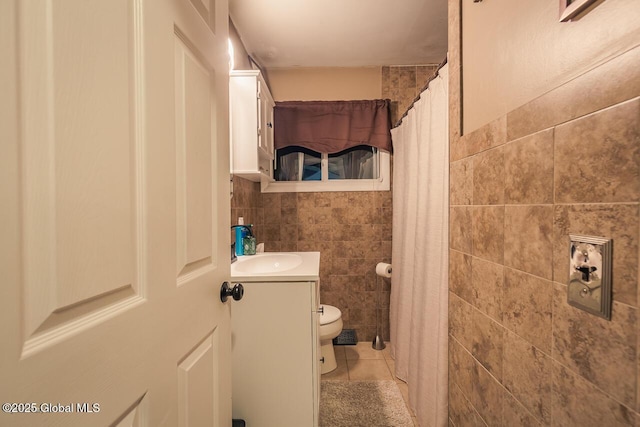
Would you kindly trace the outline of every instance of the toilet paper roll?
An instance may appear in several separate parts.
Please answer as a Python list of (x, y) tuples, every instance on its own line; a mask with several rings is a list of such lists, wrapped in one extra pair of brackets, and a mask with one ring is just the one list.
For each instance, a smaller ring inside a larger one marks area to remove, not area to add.
[(392, 269), (392, 265), (387, 263), (386, 263), (381, 262), (376, 265), (376, 274), (379, 276), (389, 278), (391, 277)]

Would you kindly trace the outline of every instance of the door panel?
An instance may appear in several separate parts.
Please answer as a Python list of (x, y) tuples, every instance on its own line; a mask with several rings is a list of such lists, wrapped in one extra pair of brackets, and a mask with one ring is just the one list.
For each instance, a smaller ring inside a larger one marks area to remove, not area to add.
[[(178, 366), (179, 388), (179, 426), (183, 427), (196, 425), (211, 426), (215, 424), (215, 415), (219, 412), (219, 408), (210, 404), (215, 401), (215, 391), (213, 385), (218, 376), (217, 367), (215, 361), (216, 355), (219, 351), (218, 331), (214, 331), (195, 349), (180, 362)], [(215, 378), (212, 383), (211, 378)]]
[[(137, 83), (133, 78), (142, 58), (133, 56), (133, 45), (139, 42), (129, 29), (134, 27), (131, 7), (123, 1), (93, 6), (78, 1), (46, 4), (31, 2), (21, 3), (19, 33), (22, 42), (19, 47), (20, 66), (19, 95), (21, 146), (21, 191), (24, 216), (22, 225), (24, 252), (23, 352), (27, 355), (88, 327), (90, 323), (105, 317), (106, 308), (113, 316), (115, 303), (123, 310), (141, 301), (138, 250), (141, 244), (137, 231), (139, 191), (133, 178), (140, 169), (138, 153), (140, 141), (133, 137), (132, 129), (141, 126), (134, 116), (135, 106), (143, 101), (134, 96)], [(87, 55), (92, 40), (105, 55)], [(106, 48), (106, 36), (115, 28), (117, 35), (110, 41), (117, 49)], [(96, 150), (87, 144), (88, 140), (95, 142)], [(102, 16), (99, 21), (84, 18)]]
[(145, 419), (147, 400), (146, 401), (144, 396), (134, 403), (113, 425), (115, 427), (142, 427), (148, 425)]
[(219, 285), (229, 278), (228, 237), (229, 218), (227, 0), (194, 4), (185, 0), (40, 1), (16, 0), (0, 2), (0, 53), (7, 63), (0, 70), (0, 88), (5, 95), (0, 101), (0, 233), (0, 268), (4, 278), (0, 298), (0, 385), (1, 402), (28, 403), (40, 413), (0, 413), (0, 425), (104, 425), (127, 426), (228, 425), (231, 418), (230, 374), (223, 369), (230, 361), (229, 307), (218, 300)]
[(191, 0), (192, 5), (193, 5), (200, 15), (210, 28), (215, 35), (215, 31), (216, 17), (215, 15), (216, 11), (216, 6), (215, 4), (216, 0)]
[(175, 60), (176, 92), (176, 137), (178, 220), (177, 218), (178, 258), (178, 273), (180, 277), (193, 269), (212, 266), (212, 183), (212, 166), (211, 137), (212, 124), (211, 119), (211, 98), (213, 94), (211, 70), (198, 58), (202, 56), (182, 34), (177, 32), (175, 42), (176, 56)]

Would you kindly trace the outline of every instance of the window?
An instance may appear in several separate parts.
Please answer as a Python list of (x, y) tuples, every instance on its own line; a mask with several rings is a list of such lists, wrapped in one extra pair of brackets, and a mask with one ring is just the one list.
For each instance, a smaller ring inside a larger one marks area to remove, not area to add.
[(277, 181), (320, 181), (322, 176), (322, 170), (321, 166), (322, 154), (311, 150), (299, 147), (288, 147), (276, 151), (276, 158), (274, 170), (274, 179)]
[[(300, 147), (288, 147), (284, 149), (278, 150), (274, 175), (275, 181), (319, 181), (349, 179), (374, 179), (379, 177), (378, 162), (378, 151), (375, 147), (357, 146), (334, 154), (320, 153)], [(322, 164), (326, 164), (324, 174)]]
[(378, 157), (376, 156), (377, 150), (375, 147), (361, 146), (357, 146), (338, 153), (328, 155), (328, 174), (329, 179), (373, 179), (378, 177), (378, 170), (377, 165)]
[(277, 150), (274, 162), (274, 181), (262, 183), (262, 192), (349, 191), (382, 191), (389, 190), (389, 154), (374, 147), (362, 145), (331, 154), (317, 152), (306, 148), (294, 146), (284, 148)]
[(362, 191), (389, 190), (391, 138), (390, 131), (389, 100), (357, 100), (353, 101), (293, 101), (277, 102), (274, 111), (274, 143), (276, 148), (272, 179), (263, 179), (262, 192), (347, 191)]

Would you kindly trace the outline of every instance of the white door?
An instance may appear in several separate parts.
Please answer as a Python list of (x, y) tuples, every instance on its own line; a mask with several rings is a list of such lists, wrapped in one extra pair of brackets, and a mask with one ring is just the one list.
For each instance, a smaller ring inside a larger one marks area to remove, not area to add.
[(229, 220), (227, 0), (8, 0), (0, 2), (0, 221), (0, 400), (3, 404), (0, 425), (228, 426), (231, 422), (229, 305), (219, 302), (219, 285), (229, 277)]

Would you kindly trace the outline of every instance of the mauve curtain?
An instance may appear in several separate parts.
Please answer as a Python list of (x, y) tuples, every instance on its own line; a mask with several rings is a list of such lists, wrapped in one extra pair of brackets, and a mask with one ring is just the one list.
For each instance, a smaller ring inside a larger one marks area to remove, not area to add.
[(296, 101), (276, 102), (274, 113), (274, 144), (276, 149), (292, 146), (299, 146), (323, 153), (336, 153), (360, 145), (367, 145), (391, 152), (389, 100), (376, 100), (338, 101)]
[(447, 357), (448, 335), (448, 206), (449, 184), (448, 129), (448, 66), (444, 65), (400, 125), (391, 131), (394, 145), (393, 190), (393, 222), (392, 258), (393, 268), (390, 312), (391, 352), (395, 360), (395, 375), (408, 383), (410, 404), (421, 426), (446, 426), (448, 422), (448, 364)]

